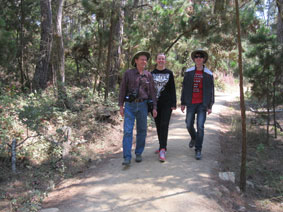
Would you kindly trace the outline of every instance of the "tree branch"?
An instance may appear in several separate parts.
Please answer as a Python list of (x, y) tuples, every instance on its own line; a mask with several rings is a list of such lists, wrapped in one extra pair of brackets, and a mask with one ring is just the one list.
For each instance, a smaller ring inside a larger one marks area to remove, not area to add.
[(26, 137), (21, 143), (17, 144), (17, 147), (21, 145), (27, 140), (30, 138), (37, 137), (40, 135), (38, 133), (37, 135), (31, 136)]
[(133, 9), (139, 9), (137, 8), (147, 7), (145, 6), (152, 8), (150, 9), (154, 8), (150, 5), (148, 4), (144, 4), (136, 6), (136, 8), (133, 7)]
[(179, 35), (175, 40), (167, 49), (165, 52), (166, 55), (172, 47), (176, 44), (181, 37), (185, 35), (185, 33), (183, 33)]
[(148, 6), (149, 7), (152, 9), (153, 7), (151, 5), (147, 4), (145, 4), (137, 6), (137, 8), (144, 7)]
[(282, 6), (283, 8), (283, 2), (281, 1), (280, 3), (280, 0), (276, 0), (276, 2), (278, 9), (279, 16), (281, 17), (282, 23), (283, 21), (283, 11)]

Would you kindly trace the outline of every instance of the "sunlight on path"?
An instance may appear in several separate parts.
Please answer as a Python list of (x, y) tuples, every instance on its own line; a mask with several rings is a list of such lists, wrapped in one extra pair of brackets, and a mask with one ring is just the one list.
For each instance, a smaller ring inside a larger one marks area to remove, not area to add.
[(227, 108), (222, 104), (233, 96), (217, 93), (217, 98), (212, 114), (207, 117), (203, 150), (203, 159), (199, 161), (194, 160), (194, 150), (188, 147), (189, 140), (189, 135), (185, 127), (185, 115), (179, 110), (174, 111), (172, 117), (169, 131), (167, 159), (165, 163), (159, 163), (157, 156), (154, 152), (158, 147), (156, 132), (151, 133), (147, 139), (147, 143), (142, 162), (137, 164), (133, 159), (131, 166), (127, 169), (122, 168), (122, 154), (113, 155), (112, 159), (97, 168), (88, 170), (80, 179), (65, 182), (55, 191), (50, 196), (46, 201), (45, 208), (57, 208), (62, 212), (104, 212), (111, 211), (124, 212), (161, 211), (188, 212), (192, 211), (211, 212), (226, 211), (217, 203), (220, 197), (217, 194), (217, 187), (214, 178), (218, 167), (218, 163), (216, 157), (220, 150), (220, 145), (218, 139), (218, 133), (220, 129), (219, 120), (219, 113)]

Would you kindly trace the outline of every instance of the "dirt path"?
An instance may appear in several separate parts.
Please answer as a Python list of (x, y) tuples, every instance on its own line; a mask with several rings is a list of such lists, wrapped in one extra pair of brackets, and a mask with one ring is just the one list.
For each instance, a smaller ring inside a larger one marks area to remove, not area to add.
[(167, 159), (166, 163), (160, 163), (157, 159), (157, 155), (153, 152), (158, 148), (157, 137), (154, 131), (150, 133), (147, 139), (147, 144), (143, 156), (143, 161), (137, 164), (133, 159), (130, 168), (124, 169), (122, 165), (122, 153), (116, 154), (108, 160), (88, 170), (76, 179), (67, 180), (49, 195), (44, 204), (44, 208), (57, 208), (61, 212), (108, 212), (106, 211), (129, 212), (156, 211), (161, 212), (165, 211), (184, 212), (196, 211), (207, 212), (230, 211), (219, 204), (223, 194), (219, 191), (219, 182), (216, 180), (218, 167), (217, 156), (220, 152), (220, 146), (218, 138), (218, 133), (221, 127), (219, 120), (219, 113), (223, 110), (229, 109), (224, 106), (224, 102), (230, 97), (229, 95), (217, 94), (216, 99), (216, 103), (213, 108), (213, 113), (207, 117), (205, 128), (205, 134), (202, 160), (198, 161), (194, 159), (194, 150), (188, 147), (189, 139), (189, 135), (185, 127), (185, 115), (179, 110), (173, 112), (169, 131)]

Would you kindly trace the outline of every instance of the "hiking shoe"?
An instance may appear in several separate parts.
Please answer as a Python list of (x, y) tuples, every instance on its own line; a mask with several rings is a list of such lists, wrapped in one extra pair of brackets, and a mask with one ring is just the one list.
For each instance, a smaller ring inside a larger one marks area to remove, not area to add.
[(190, 144), (189, 142), (189, 147), (192, 148), (195, 146), (195, 140), (191, 139)]
[(136, 155), (136, 157), (135, 161), (139, 163), (140, 162), (142, 161), (142, 156), (140, 155)]
[(199, 151), (196, 151), (195, 156), (196, 160), (200, 160), (202, 156), (201, 155), (201, 151), (197, 150)]
[(165, 149), (161, 149), (159, 153), (159, 159), (161, 162), (165, 162), (166, 158), (165, 157), (165, 153), (166, 153)]
[(123, 163), (121, 164), (127, 166), (131, 164), (131, 160), (128, 159), (124, 159)]

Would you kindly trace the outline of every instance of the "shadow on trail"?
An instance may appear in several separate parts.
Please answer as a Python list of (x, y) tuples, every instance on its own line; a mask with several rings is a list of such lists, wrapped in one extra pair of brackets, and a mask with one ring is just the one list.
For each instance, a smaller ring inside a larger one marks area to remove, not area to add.
[(219, 114), (224, 109), (223, 102), (226, 100), (224, 95), (215, 104), (215, 109), (214, 113), (208, 116), (205, 126), (205, 134), (203, 148), (203, 158), (199, 161), (195, 160), (194, 155), (194, 149), (190, 149), (188, 145), (190, 138), (185, 125), (185, 115), (179, 111), (173, 112), (169, 129), (168, 145), (168, 149), (165, 163), (159, 163), (157, 155), (153, 153), (158, 147), (156, 132), (150, 133), (147, 138), (147, 142), (143, 157), (143, 161), (139, 163), (134, 162), (134, 150), (131, 166), (125, 170), (122, 165), (122, 154), (120, 153), (111, 155), (109, 159), (102, 164), (88, 170), (77, 178), (75, 182), (62, 184), (56, 191), (44, 207), (52, 207), (59, 208), (61, 212), (67, 211), (70, 212), (80, 211), (91, 212), (97, 211), (101, 212), (114, 211), (199, 211), (207, 212), (228, 211), (230, 210), (223, 210), (219, 203), (222, 197), (218, 195), (217, 184), (215, 180), (216, 173), (219, 169), (216, 155), (220, 155), (220, 144), (218, 135), (221, 128), (219, 121)]
[[(98, 174), (97, 178), (92, 178), (93, 173), (90, 172), (82, 178), (89, 178), (86, 180), (82, 180), (78, 183), (59, 189), (63, 192), (70, 190), (68, 189), (80, 188), (74, 192), (70, 193), (68, 198), (60, 202), (60, 205), (69, 205), (72, 211), (124, 211), (123, 209), (130, 211), (129, 208), (135, 206), (135, 208), (147, 203), (147, 207), (158, 209), (152, 202), (159, 200), (165, 201), (169, 198), (185, 198), (184, 194), (189, 193), (197, 193), (213, 199), (213, 193), (211, 192), (213, 185), (209, 177), (210, 173), (201, 168), (206, 161), (205, 160), (199, 161), (198, 167), (184, 169), (184, 164), (188, 162), (188, 150), (179, 153), (183, 156), (178, 157), (179, 163), (167, 162), (162, 164), (154, 157), (148, 157), (144, 159), (143, 164), (138, 164), (134, 162), (129, 169), (124, 170), (120, 164), (120, 154), (115, 156), (113, 160), (119, 160), (119, 167), (115, 167), (118, 162), (110, 160), (108, 166), (109, 170), (97, 170)], [(151, 196), (145, 195), (154, 185), (155, 194)], [(86, 193), (86, 189), (91, 188), (95, 189), (97, 185), (98, 190), (94, 193), (90, 192)], [(153, 171), (149, 164), (157, 164), (160, 168)], [(57, 207), (58, 204), (55, 199), (54, 204), (49, 204), (49, 207)], [(132, 194), (130, 201), (124, 197), (128, 193)], [(168, 174), (164, 174), (160, 169), (166, 169)], [(195, 203), (188, 200), (187, 203), (192, 206)], [(65, 208), (61, 211), (69, 211), (68, 207)], [(168, 157), (168, 162), (173, 156), (173, 155)], [(168, 194), (164, 195), (165, 190)], [(192, 153), (189, 157), (193, 157)], [(191, 173), (198, 173), (193, 175)], [(169, 151), (174, 151), (174, 149)]]
[[(248, 112), (248, 101), (246, 101), (246, 128), (247, 148), (246, 165), (247, 163), (246, 176), (247, 182), (245, 195), (250, 205), (254, 205), (252, 211), (257, 212), (261, 212), (282, 211), (282, 197), (283, 185), (279, 177), (283, 175), (282, 165), (283, 163), (283, 140), (275, 139), (271, 133), (268, 142), (266, 139), (266, 126), (260, 126), (253, 124), (251, 120), (255, 117), (257, 118), (255, 114)], [(241, 142), (241, 124), (240, 105), (239, 100), (226, 102), (226, 107), (234, 109), (230, 116), (226, 114), (222, 114), (220, 118), (223, 123), (231, 128), (222, 132), (220, 136), (221, 152), (220, 162), (222, 171), (230, 171), (235, 173), (236, 177), (236, 185), (239, 185), (241, 165), (241, 153), (242, 149)], [(234, 186), (228, 185), (228, 188)]]

